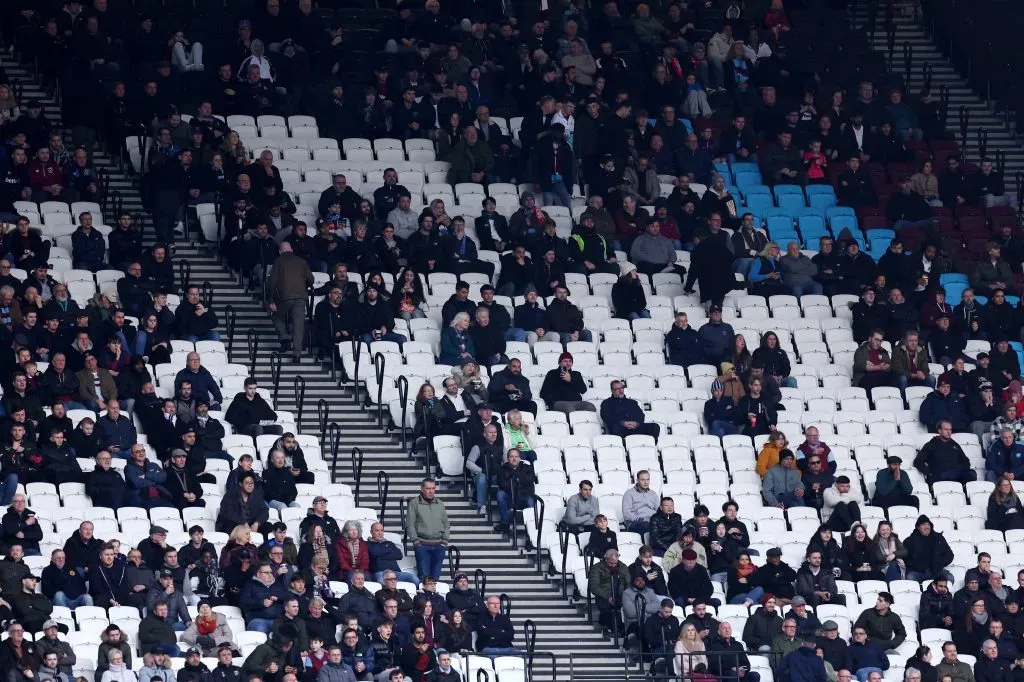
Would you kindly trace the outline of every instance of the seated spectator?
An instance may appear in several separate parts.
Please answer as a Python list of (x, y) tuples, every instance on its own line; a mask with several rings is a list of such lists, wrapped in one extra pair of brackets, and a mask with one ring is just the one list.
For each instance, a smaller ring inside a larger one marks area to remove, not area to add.
[(872, 505), (879, 506), (908, 505), (917, 508), (919, 504), (918, 498), (913, 495), (913, 484), (909, 477), (901, 471), (902, 459), (897, 456), (889, 456), (886, 461), (887, 466), (877, 472), (875, 480), (875, 493), (872, 499)]
[(623, 605), (622, 610), (624, 628), (626, 633), (638, 632), (646, 619), (655, 616), (660, 609), (660, 602), (664, 595), (659, 595), (649, 585), (644, 574), (631, 574), (632, 584), (623, 592), (622, 601)]
[(697, 552), (692, 549), (682, 551), (680, 563), (674, 566), (668, 573), (668, 583), (669, 595), (678, 606), (690, 606), (699, 599), (716, 607), (720, 606), (720, 601), (712, 597), (713, 591), (710, 575), (706, 567), (697, 563)]
[(952, 438), (954, 425), (947, 419), (940, 419), (937, 425), (937, 435), (920, 449), (914, 461), (914, 467), (923, 474), (929, 484), (939, 481), (956, 481), (964, 483), (978, 479), (976, 473), (971, 467), (970, 462), (960, 445)]
[(469, 361), (476, 362), (475, 356), (476, 352), (473, 336), (469, 333), (470, 317), (467, 313), (459, 312), (454, 316), (449, 325), (444, 331), (442, 335), (439, 359), (442, 364), (455, 365), (460, 365), (464, 362)]
[(878, 645), (884, 650), (895, 650), (907, 639), (907, 633), (900, 616), (891, 610), (891, 606), (894, 600), (892, 595), (887, 592), (882, 592), (877, 595), (874, 608), (863, 611), (855, 623), (854, 628), (863, 628), (867, 634), (870, 641)]
[[(1003, 405), (996, 399), (992, 384), (985, 379), (976, 385), (976, 390), (968, 390), (967, 405), (970, 421), (970, 430), (978, 436), (980, 442), (984, 444), (986, 437), (991, 434), (998, 435), (1002, 427), (996, 427), (996, 422), (1001, 418)], [(968, 374), (968, 383), (970, 379)]]
[[(500, 655), (518, 655), (520, 651), (513, 646), (515, 633), (508, 615), (501, 612), (501, 599), (496, 595), (491, 595), (486, 598), (485, 603), (486, 612), (480, 615), (477, 625), (477, 636), (476, 645), (477, 651), (485, 655), (491, 654)], [(618, 562), (617, 552), (614, 552), (614, 561), (606, 554), (605, 561), (597, 563), (591, 572), (593, 576), (598, 566), (612, 564), (609, 570), (622, 580), (622, 590), (628, 583), (628, 574), (624, 564)], [(592, 581), (592, 590), (596, 598), (598, 594)], [(613, 598), (621, 601), (621, 593)], [(606, 598), (605, 603), (610, 603)]]
[(561, 521), (569, 531), (575, 534), (585, 533), (593, 531), (599, 511), (600, 506), (597, 498), (592, 495), (593, 485), (589, 480), (582, 480), (579, 484), (579, 492), (567, 499), (565, 512)]
[[(638, 235), (633, 242), (629, 253), (631, 259), (622, 266), (628, 268), (631, 264), (641, 273), (648, 276), (660, 273), (675, 273), (680, 275), (685, 274), (685, 268), (677, 265), (676, 246), (667, 234), (663, 234), (662, 223), (655, 219), (646, 223), (642, 234)], [(667, 205), (663, 205), (658, 212), (667, 212)], [(664, 219), (669, 221), (673, 219), (665, 214)]]
[(283, 434), (283, 428), (275, 424), (277, 420), (277, 414), (258, 391), (258, 383), (255, 378), (249, 377), (244, 381), (244, 391), (236, 394), (224, 415), (225, 420), (233, 426), (236, 432), (242, 433), (254, 437), (266, 434)]
[(1020, 476), (1024, 476), (1024, 444), (1019, 442), (1013, 429), (1005, 426), (998, 431), (998, 437), (990, 443), (986, 451), (986, 472), (985, 477), (987, 481), (996, 481), (1009, 474), (1013, 480), (1022, 480)]
[(741, 678), (747, 682), (760, 682), (760, 674), (750, 669), (750, 661), (745, 652), (747, 648), (732, 637), (732, 626), (729, 621), (723, 620), (718, 627), (717, 636), (709, 637), (705, 644), (708, 660), (708, 672), (720, 679), (727, 677)]
[(167, 473), (155, 462), (148, 459), (145, 448), (141, 444), (137, 444), (132, 447), (131, 458), (124, 468), (124, 476), (128, 487), (139, 501), (140, 505), (148, 509), (160, 507), (174, 507), (173, 500), (169, 491), (166, 487)]
[(866, 629), (862, 626), (854, 626), (852, 633), (852, 640), (848, 650), (851, 660), (851, 667), (859, 682), (868, 682), (872, 674), (880, 676), (883, 671), (889, 668), (889, 661), (883, 648), (878, 644), (868, 638)]
[(784, 434), (779, 431), (773, 431), (768, 437), (757, 456), (755, 469), (762, 479), (766, 476), (769, 470), (780, 463), (780, 456), (782, 451), (786, 449), (788, 443)]
[(289, 507), (300, 509), (301, 505), (295, 501), (298, 495), (297, 484), (302, 474), (301, 470), (293, 463), (290, 467), (283, 452), (279, 450), (272, 451), (262, 476), (264, 484), (263, 489), (264, 501), (268, 507), (280, 512)]
[(741, 550), (737, 555), (727, 575), (727, 589), (726, 596), (730, 604), (741, 604), (748, 607), (759, 602), (764, 603), (764, 597), (769, 596), (772, 600), (774, 613), (774, 595), (766, 595), (764, 588), (759, 583), (757, 572), (757, 567), (751, 560), (749, 553)]
[(1007, 290), (1014, 281), (1013, 273), (1010, 266), (1001, 256), (1001, 247), (996, 242), (991, 242), (986, 252), (986, 257), (978, 262), (973, 269), (970, 282), (975, 294), (987, 298), (991, 298), (996, 290)]
[(688, 324), (688, 317), (686, 311), (676, 311), (675, 316), (675, 322), (666, 334), (665, 341), (670, 363), (687, 367), (694, 364), (700, 364), (704, 362), (704, 352), (696, 330)]
[(807, 458), (806, 469), (802, 475), (802, 479), (805, 492), (803, 501), (805, 505), (821, 510), (824, 505), (824, 494), (833, 488), (838, 481), (828, 469), (822, 457), (814, 455)]
[(937, 426), (941, 421), (949, 421), (952, 425), (954, 432), (964, 432), (968, 430), (969, 418), (966, 405), (956, 393), (952, 392), (949, 378), (946, 373), (939, 377), (935, 391), (926, 396), (919, 409), (919, 422), (932, 432), (936, 432)]
[(662, 557), (670, 546), (676, 541), (682, 530), (683, 526), (682, 517), (674, 510), (674, 501), (669, 497), (663, 497), (659, 508), (650, 518), (650, 538), (653, 551), (656, 556)]
[(922, 514), (915, 522), (915, 530), (904, 542), (904, 546), (907, 552), (906, 564), (907, 572), (907, 579), (912, 580), (920, 579), (924, 580), (928, 576), (944, 575), (948, 580), (952, 580), (952, 576), (945, 568), (952, 563), (954, 556), (952, 551), (942, 534), (934, 531), (933, 525), (928, 517)]
[(823, 286), (815, 279), (818, 275), (818, 266), (806, 255), (801, 252), (799, 243), (791, 240), (786, 247), (786, 254), (779, 259), (782, 271), (783, 282), (791, 294), (798, 297), (808, 294), (819, 295), (823, 293)]
[(139, 625), (139, 641), (142, 648), (152, 651), (156, 650), (172, 656), (180, 656), (181, 652), (177, 644), (177, 638), (174, 628), (168, 620), (168, 603), (163, 600), (157, 600), (150, 608), (148, 613)]
[(776, 243), (770, 242), (762, 249), (757, 258), (753, 259), (748, 275), (748, 290), (751, 295), (759, 295), (767, 298), (774, 295), (781, 295), (790, 293), (787, 287), (783, 282), (783, 273), (780, 261), (780, 250)]
[(833, 453), (827, 444), (820, 440), (820, 435), (819, 431), (816, 427), (812, 426), (806, 429), (804, 442), (799, 445), (796, 450), (797, 462), (799, 468), (804, 469), (808, 458), (813, 455), (817, 455), (822, 458), (823, 463), (830, 472), (835, 473), (837, 465), (835, 461)]
[(513, 357), (505, 368), (492, 374), (491, 379), (487, 387), (488, 399), (499, 413), (505, 413), (515, 410), (522, 410), (536, 415), (537, 405), (532, 399), (532, 391), (528, 379), (522, 375), (522, 362), (517, 358)]
[(861, 520), (861, 512), (858, 504), (863, 501), (859, 484), (853, 485), (848, 477), (841, 475), (835, 479), (834, 484), (823, 491), (823, 500), (824, 504), (821, 510), (822, 523), (828, 523), (831, 528), (836, 531), (845, 531)]
[(804, 599), (809, 604), (815, 607), (824, 604), (835, 604), (846, 605), (845, 595), (839, 593), (836, 584), (836, 572), (841, 569), (824, 566), (821, 552), (816, 549), (808, 552), (805, 561), (797, 573), (795, 585), (795, 593)]
[(255, 475), (249, 471), (237, 477), (237, 486), (233, 489), (228, 489), (221, 501), (216, 526), (219, 532), (230, 532), (238, 526), (247, 526), (253, 531), (259, 532), (261, 526), (268, 522), (268, 507), (264, 501), (262, 487), (257, 487)]
[(589, 389), (581, 373), (572, 369), (573, 359), (571, 353), (563, 352), (559, 357), (559, 366), (547, 372), (541, 390), (541, 398), (554, 410), (564, 412), (567, 416), (574, 411), (584, 411), (597, 412), (596, 408), (590, 403), (583, 400), (583, 396)]
[(1024, 528), (1024, 506), (1013, 487), (1013, 481), (1003, 475), (996, 481), (996, 485), (989, 497), (987, 511), (986, 528), (1003, 531)]
[(706, 649), (705, 642), (698, 633), (696, 626), (691, 623), (684, 622), (674, 647), (675, 657), (673, 671), (682, 678), (688, 678), (692, 679), (694, 675), (699, 675), (707, 669), (708, 659), (703, 653)]
[(778, 464), (768, 469), (762, 484), (762, 497), (767, 505), (785, 509), (792, 507), (804, 506), (805, 489), (799, 471), (795, 466), (795, 458), (791, 450), (781, 450)]
[(650, 436), (657, 440), (660, 434), (660, 425), (653, 423), (645, 423), (645, 415), (638, 402), (625, 396), (625, 386), (623, 382), (616, 380), (611, 383), (611, 396), (603, 401), (601, 405), (601, 416), (610, 434), (619, 436), (624, 439), (631, 435), (645, 435)]
[[(93, 606), (93, 598), (87, 591), (86, 579), (83, 571), (68, 562), (65, 550), (57, 549), (51, 552), (51, 563), (42, 571), (41, 580), (41, 591), (54, 605), (73, 609), (79, 606)], [(87, 563), (95, 563), (94, 559)]]
[(711, 386), (712, 397), (707, 400), (704, 405), (704, 415), (705, 421), (709, 426), (709, 432), (721, 438), (727, 435), (736, 434), (736, 420), (734, 415), (735, 407), (732, 398), (724, 395), (724, 387), (722, 382), (716, 379)]
[(749, 393), (740, 400), (735, 410), (736, 418), (740, 433), (751, 437), (771, 433), (777, 423), (777, 412), (762, 392), (765, 382), (759, 377), (752, 377), (749, 382)]
[(929, 361), (926, 349), (919, 344), (920, 339), (918, 333), (914, 331), (907, 331), (900, 342), (894, 347), (892, 359), (892, 371), (896, 378), (900, 388), (904, 389), (910, 386), (925, 386), (934, 387), (936, 382), (929, 374)]
[(245, 617), (247, 629), (268, 633), (272, 632), (272, 623), (282, 615), (284, 593), (274, 576), (272, 567), (268, 564), (261, 564), (256, 569), (253, 580), (248, 581), (242, 589), (239, 603)]
[(26, 556), (40, 556), (40, 542), (43, 538), (43, 531), (35, 512), (26, 506), (27, 501), (25, 495), (19, 493), (14, 495), (13, 501), (4, 514), (0, 523), (2, 527), (4, 543), (20, 542)]
[(550, 330), (559, 334), (560, 341), (563, 345), (573, 341), (580, 341), (591, 342), (594, 338), (589, 330), (583, 328), (583, 316), (581, 311), (568, 300), (569, 290), (564, 286), (557, 286), (555, 292), (555, 298), (547, 307), (547, 316), (550, 322)]

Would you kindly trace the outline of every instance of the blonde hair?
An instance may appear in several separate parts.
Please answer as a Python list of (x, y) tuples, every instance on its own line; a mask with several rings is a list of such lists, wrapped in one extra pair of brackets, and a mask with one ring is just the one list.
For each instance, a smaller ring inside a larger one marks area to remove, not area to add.
[[(239, 544), (248, 544), (251, 537), (251, 530), (246, 524), (239, 524), (233, 528), (229, 536), (229, 539), (234, 541)], [(247, 539), (243, 542), (241, 538), (247, 536)]]
[(775, 249), (779, 249), (778, 243), (774, 242), (768, 242), (762, 250), (758, 256), (765, 257), (769, 257), (773, 248)]

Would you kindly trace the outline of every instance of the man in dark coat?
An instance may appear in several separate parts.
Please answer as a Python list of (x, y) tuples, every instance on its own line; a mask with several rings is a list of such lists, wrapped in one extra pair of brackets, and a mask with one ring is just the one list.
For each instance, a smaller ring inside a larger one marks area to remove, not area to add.
[[(709, 239), (709, 232), (699, 228), (693, 235), (694, 251), (692, 252), (690, 269), (687, 275), (684, 290), (687, 294), (693, 293), (693, 288), (695, 281), (700, 289), (700, 301), (721, 305), (726, 294), (735, 287), (736, 281), (732, 269), (732, 255), (725, 243), (717, 240)], [(708, 219), (720, 221), (721, 217), (714, 214)]]

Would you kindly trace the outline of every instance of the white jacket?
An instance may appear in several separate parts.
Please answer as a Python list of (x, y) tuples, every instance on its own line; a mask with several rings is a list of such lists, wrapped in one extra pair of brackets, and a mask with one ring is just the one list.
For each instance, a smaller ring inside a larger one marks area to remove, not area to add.
[(838, 504), (842, 502), (848, 503), (853, 502), (863, 502), (861, 491), (859, 485), (851, 484), (850, 491), (844, 494), (840, 493), (835, 485), (828, 488), (824, 491), (823, 496), (824, 503), (821, 514), (823, 524), (828, 521), (833, 511)]

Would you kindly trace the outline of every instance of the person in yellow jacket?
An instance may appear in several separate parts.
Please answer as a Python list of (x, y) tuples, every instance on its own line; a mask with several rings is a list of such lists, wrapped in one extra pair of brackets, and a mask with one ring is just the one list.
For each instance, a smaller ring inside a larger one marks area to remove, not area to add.
[(773, 467), (779, 464), (780, 458), (780, 453), (787, 445), (786, 437), (781, 432), (775, 431), (769, 435), (769, 440), (765, 443), (757, 457), (756, 470), (759, 475), (762, 479), (766, 476), (768, 470)]

